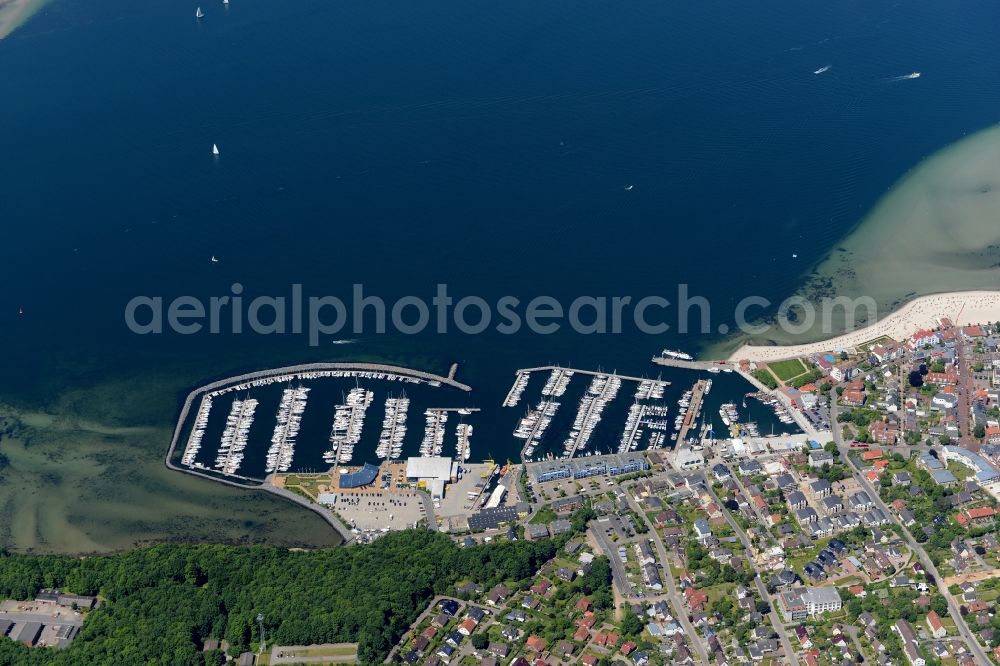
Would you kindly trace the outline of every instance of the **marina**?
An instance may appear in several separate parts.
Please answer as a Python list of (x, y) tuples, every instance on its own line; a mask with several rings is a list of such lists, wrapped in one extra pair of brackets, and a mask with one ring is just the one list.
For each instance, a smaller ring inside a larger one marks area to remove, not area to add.
[(542, 395), (558, 397), (564, 395), (571, 379), (574, 374), (574, 370), (568, 370), (560, 368), (555, 368), (551, 373), (542, 390)]
[[(432, 409), (437, 423), (429, 432), (430, 455), (440, 454), (446, 440), (461, 448), (459, 459), (467, 460), (472, 457), (471, 432), (480, 410), (469, 403), (468, 387), (453, 379), (391, 366), (363, 364), (314, 364), (245, 375), (215, 383), (192, 393), (179, 422), (172, 451), (184, 446), (169, 464), (183, 470), (238, 482), (259, 482), (272, 473), (327, 470), (334, 465), (357, 465), (382, 459), (391, 460), (418, 453), (428, 432), (413, 422)], [(370, 418), (378, 418), (382, 428), (368, 427)], [(372, 416), (374, 409), (384, 413)]]
[(783, 424), (790, 425), (795, 422), (794, 418), (788, 408), (776, 397), (764, 391), (747, 393), (743, 401), (745, 407), (747, 399), (753, 399), (772, 409), (777, 419)]
[(514, 407), (519, 403), (521, 396), (528, 384), (530, 376), (530, 372), (524, 371), (519, 371), (513, 385), (502, 403), (504, 407)]
[(448, 411), (433, 409), (428, 409), (424, 412), (425, 416), (425, 426), (424, 437), (420, 447), (420, 453), (424, 456), (438, 456), (442, 453), (444, 444), (445, 428), (448, 418)]
[(195, 421), (194, 427), (181, 459), (182, 463), (186, 465), (192, 465), (200, 450), (212, 405), (212, 396), (204, 395), (202, 399)]
[(656, 450), (664, 447), (669, 423), (667, 416), (667, 407), (663, 405), (652, 405), (636, 402), (630, 408), (624, 431), (618, 449), (618, 453), (628, 453), (639, 448), (645, 433), (644, 429), (649, 430), (649, 435), (644, 448), (648, 450)]
[[(269, 474), (322, 472), (336, 465), (357, 466), (412, 457), (452, 456), (463, 464), (500, 455), (527, 461), (575, 458), (670, 448), (684, 440), (714, 439), (717, 433), (726, 433), (717, 411), (722, 403), (752, 402), (739, 419), (741, 433), (797, 430), (783, 421), (773, 405), (750, 399), (750, 387), (740, 375), (672, 368), (667, 376), (646, 377), (552, 365), (515, 371), (513, 385), (493, 393), (500, 404), (488, 410), (470, 403), (468, 387), (459, 388), (454, 377), (424, 376), (388, 366), (313, 366), (249, 375), (217, 383), (195, 393), (186, 414), (175, 463), (179, 468), (239, 482), (262, 482)], [(472, 447), (472, 432), (511, 432), (510, 444), (490, 440), (489, 446)]]
[(581, 449), (586, 449), (594, 430), (600, 422), (606, 405), (616, 397), (623, 381), (616, 375), (595, 374), (585, 396), (580, 402), (573, 428), (564, 443), (564, 453), (566, 457), (573, 458)]
[[(617, 452), (621, 453), (644, 449), (656, 449), (666, 447), (669, 429), (668, 410), (665, 399), (671, 383), (661, 377), (651, 378), (557, 366), (543, 366), (518, 370), (512, 387), (504, 401), (504, 406), (516, 405), (525, 395), (537, 392), (539, 399), (518, 420), (513, 431), (514, 438), (523, 441), (520, 452), (523, 462), (548, 458), (567, 458)], [(626, 381), (636, 384), (628, 389), (632, 402), (629, 406), (619, 405), (619, 397)], [(576, 410), (564, 411), (560, 409), (563, 403), (576, 404)], [(576, 376), (588, 378), (588, 382), (572, 382)]]
[(464, 462), (468, 462), (471, 456), (471, 438), (473, 431), (473, 427), (471, 424), (461, 423), (456, 428), (456, 458)]
[[(607, 373), (601, 370), (594, 371), (575, 368), (563, 368), (559, 366), (551, 365), (538, 367), (521, 369), (517, 370), (518, 377), (522, 374), (527, 374), (551, 371), (558, 371), (564, 374), (569, 373), (571, 377), (574, 374), (588, 375), (592, 377), (597, 376), (605, 376), (609, 374), (613, 374), (621, 380), (641, 383), (649, 379), (645, 377), (633, 376), (618, 373), (614, 371)], [(670, 382), (661, 382), (666, 386), (670, 385)]]
[[(748, 414), (747, 420), (743, 422), (736, 403), (734, 402), (727, 402), (720, 407), (719, 414), (730, 435), (735, 438), (756, 437), (760, 436), (758, 425), (755, 421), (751, 421)], [(792, 425), (795, 420), (789, 420), (785, 425)], [(747, 407), (745, 400), (742, 406)]]
[(540, 402), (534, 410), (528, 410), (519, 422), (514, 432), (514, 438), (523, 439), (527, 442), (521, 451), (521, 460), (530, 460), (534, 454), (535, 450), (541, 442), (546, 431), (561, 404), (550, 400)]

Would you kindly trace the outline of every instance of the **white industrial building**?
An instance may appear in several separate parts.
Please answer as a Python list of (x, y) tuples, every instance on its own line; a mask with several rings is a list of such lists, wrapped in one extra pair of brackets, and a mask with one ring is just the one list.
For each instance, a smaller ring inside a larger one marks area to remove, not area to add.
[(408, 457), (406, 465), (406, 477), (409, 482), (426, 486), (433, 499), (440, 499), (444, 497), (445, 485), (457, 479), (458, 465), (452, 458), (439, 456)]

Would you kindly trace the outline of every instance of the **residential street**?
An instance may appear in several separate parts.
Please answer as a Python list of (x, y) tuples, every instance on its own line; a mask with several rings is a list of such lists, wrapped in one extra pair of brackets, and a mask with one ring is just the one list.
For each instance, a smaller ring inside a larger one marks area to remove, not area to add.
[(927, 554), (905, 526), (901, 524), (897, 517), (881, 499), (879, 494), (850, 457), (850, 449), (843, 440), (842, 431), (837, 421), (837, 408), (836, 401), (832, 401), (831, 410), (831, 422), (834, 438), (843, 459), (848, 463), (854, 477), (869, 495), (877, 507), (901, 529), (909, 547), (917, 556), (926, 571), (933, 576), (939, 591), (948, 602), (949, 614), (978, 662), (986, 665), (992, 663), (970, 630), (961, 614), (957, 604), (950, 594), (942, 577)]
[(667, 591), (665, 596), (673, 609), (675, 616), (685, 631), (699, 658), (699, 663), (708, 663), (707, 650), (702, 638), (690, 622), (686, 608), (678, 592), (671, 569), (667, 551), (661, 539), (645, 513), (630, 494), (626, 492), (626, 498), (630, 507), (646, 524), (657, 551), (657, 556), (663, 570)]
[[(758, 571), (755, 577), (755, 583), (762, 599), (767, 600), (771, 607), (771, 611), (768, 615), (773, 629), (779, 637), (787, 660), (794, 666), (799, 664), (792, 645), (781, 621), (776, 600), (768, 594), (766, 587)], [(701, 478), (708, 492), (724, 514), (728, 522), (740, 539), (747, 553), (751, 553), (751, 545), (748, 535), (736, 521), (712, 488), (710, 483), (703, 472)]]

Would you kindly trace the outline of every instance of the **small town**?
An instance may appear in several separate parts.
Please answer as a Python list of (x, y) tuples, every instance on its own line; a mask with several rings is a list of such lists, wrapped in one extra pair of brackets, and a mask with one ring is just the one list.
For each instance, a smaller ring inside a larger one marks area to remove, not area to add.
[[(795, 435), (745, 436), (735, 425), (729, 437), (682, 437), (676, 446), (514, 463), (470, 463), (436, 454), (315, 472), (290, 472), (269, 476), (270, 488), (319, 510), (360, 544), (409, 528), (444, 533), (462, 550), (489, 544), (551, 542), (556, 555), (504, 578), (466, 576), (435, 595), (393, 646), (384, 662), (431, 666), (669, 665), (674, 664), (837, 666), (862, 663), (915, 666), (1000, 664), (1000, 538), (997, 507), (1000, 489), (1000, 323), (958, 327), (942, 318), (936, 328), (915, 331), (905, 340), (881, 338), (859, 346), (782, 360), (719, 362), (754, 385), (753, 398), (772, 405), (803, 431)], [(67, 648), (100, 598), (76, 597), (49, 590), (32, 602), (5, 601), (0, 613), (4, 634), (27, 646)], [(262, 622), (256, 650), (225, 656), (238, 664), (363, 663), (356, 644), (269, 645)], [(228, 644), (212, 639), (203, 650), (225, 652)], [(711, 388), (699, 379), (695, 391)]]
[(478, 511), (454, 537), (468, 547), (487, 540), (562, 539), (560, 553), (531, 576), (487, 588), (466, 580), (426, 609), (392, 652), (388, 661), (426, 665), (669, 664), (911, 665), (1000, 663), (1000, 621), (994, 610), (1000, 591), (1000, 551), (996, 509), (1000, 491), (1000, 325), (954, 326), (944, 318), (936, 329), (915, 331), (907, 340), (879, 339), (861, 347), (766, 363), (739, 362), (739, 370), (786, 404), (809, 437), (803, 442), (722, 440), (698, 450), (668, 450), (512, 466), (502, 481), (510, 490), (503, 504)]

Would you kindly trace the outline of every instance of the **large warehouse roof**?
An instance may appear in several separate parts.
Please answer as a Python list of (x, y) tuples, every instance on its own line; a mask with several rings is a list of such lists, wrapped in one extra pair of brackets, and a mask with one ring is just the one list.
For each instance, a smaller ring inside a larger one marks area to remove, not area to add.
[(436, 479), (449, 480), (452, 476), (452, 469), (453, 463), (452, 458), (436, 456), (434, 457), (411, 457), (407, 459), (406, 477), (409, 479)]

